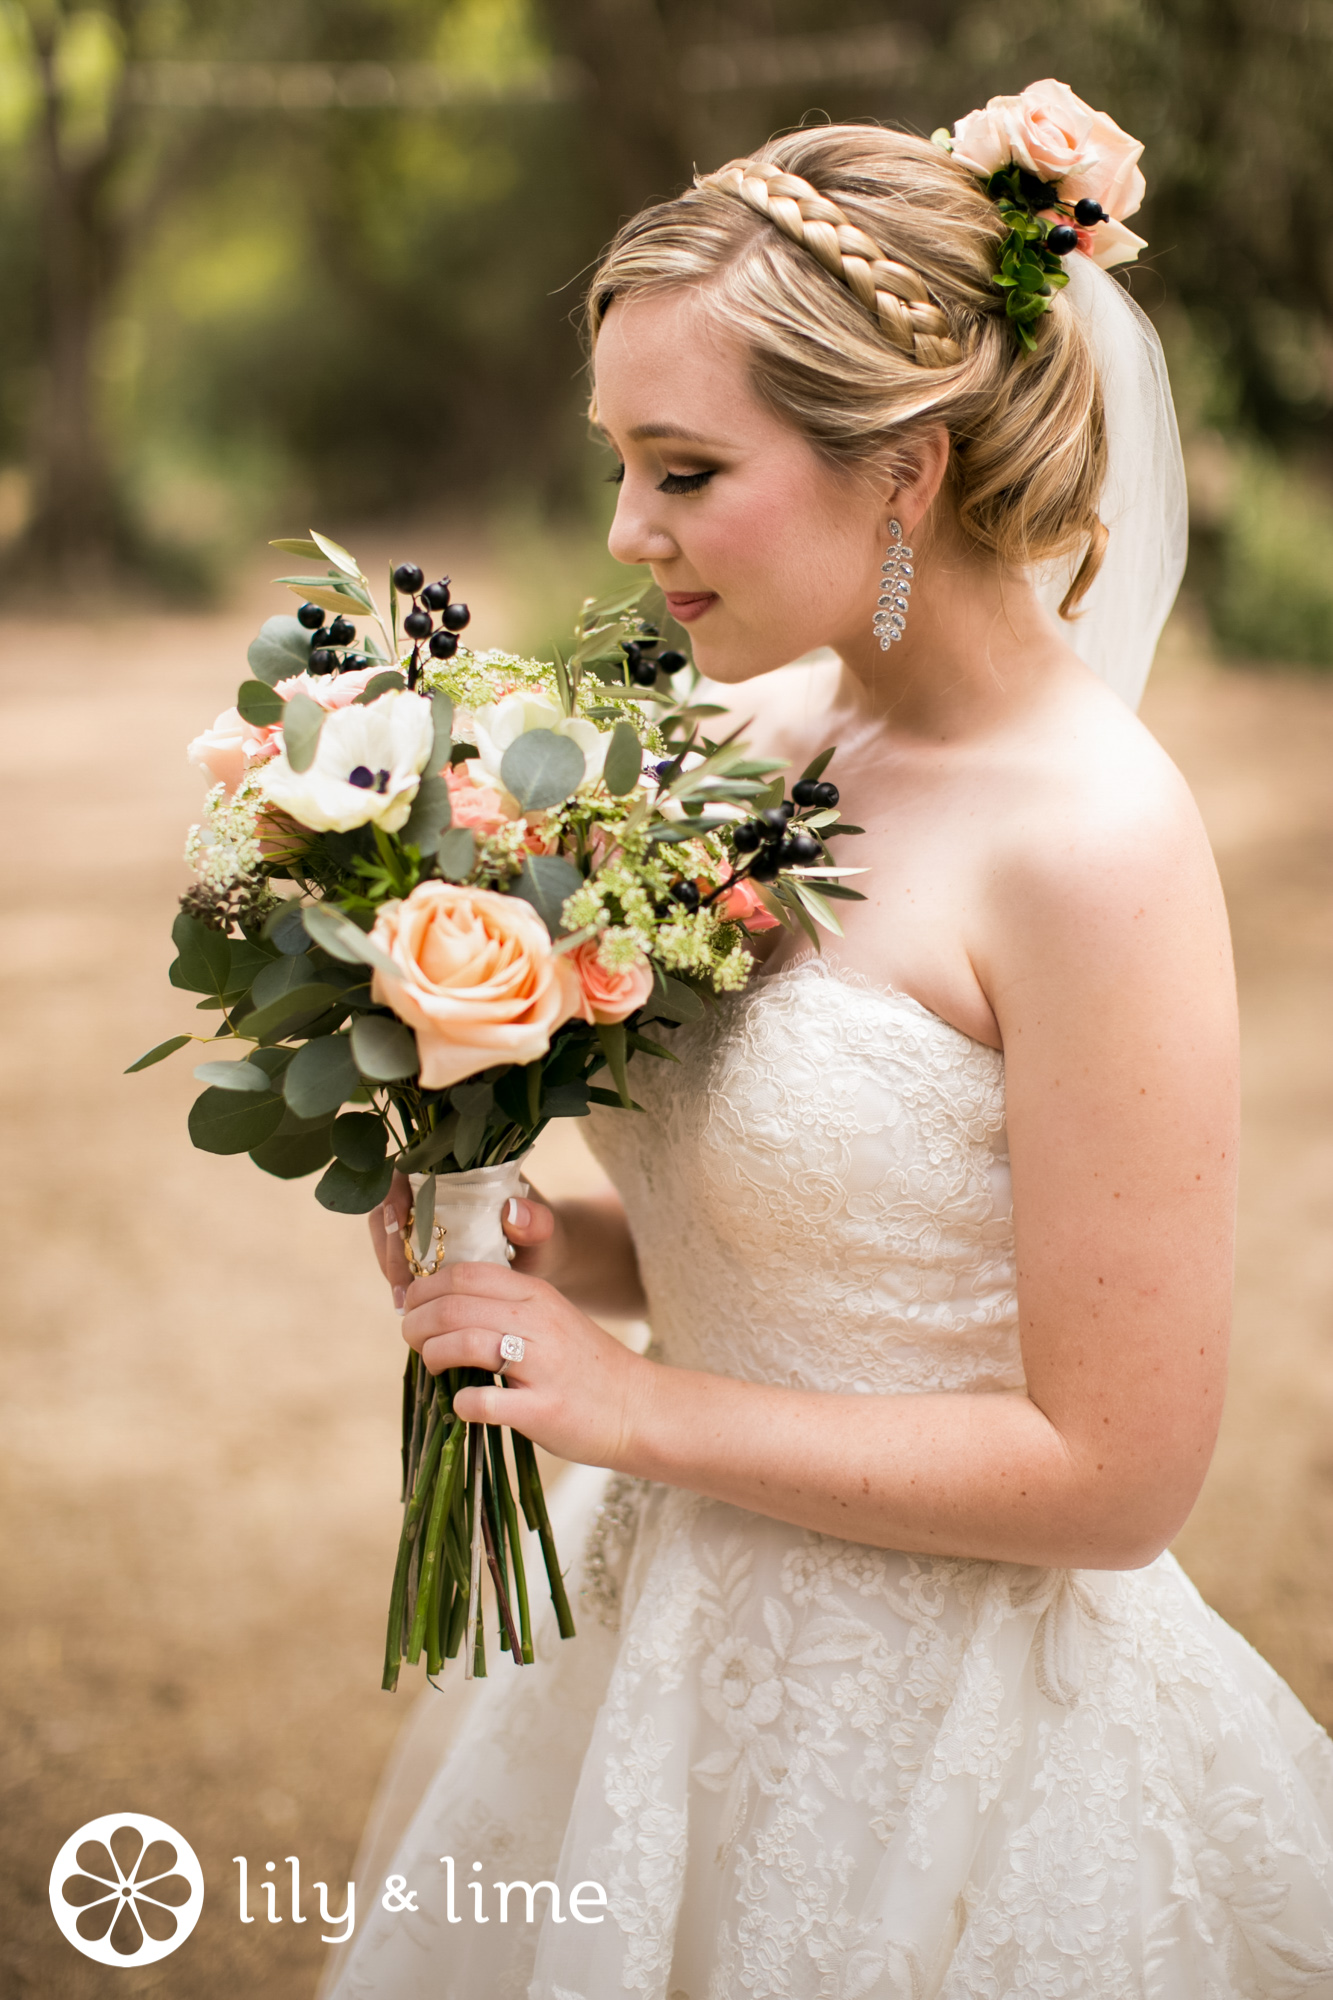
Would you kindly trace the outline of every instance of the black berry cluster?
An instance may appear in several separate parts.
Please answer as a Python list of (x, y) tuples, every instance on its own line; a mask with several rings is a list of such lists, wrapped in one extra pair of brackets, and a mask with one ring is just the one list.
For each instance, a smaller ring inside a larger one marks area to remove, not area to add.
[(357, 637), (355, 627), (343, 616), (337, 614), (326, 626), (324, 610), (308, 601), (300, 606), (297, 613), (298, 623), (311, 634), (308, 671), (321, 676), (368, 664), (368, 659), (347, 651)]
[(622, 642), (628, 676), (633, 684), (645, 687), (656, 686), (660, 672), (672, 677), (688, 664), (685, 654), (670, 648), (659, 651), (660, 637), (651, 627), (646, 627), (637, 639)]
[(411, 607), (403, 618), (403, 630), (413, 642), (413, 657), (407, 676), (409, 689), (415, 687), (420, 673), (420, 650), (424, 641), (433, 659), (446, 660), (454, 656), (458, 648), (458, 634), (470, 623), (470, 610), (466, 604), (452, 600), (448, 576), (427, 584), (422, 569), (417, 564), (405, 563), (394, 568), (393, 581), (398, 594), (411, 598)]
[[(791, 798), (736, 826), (733, 837), (738, 856), (749, 857), (720, 888), (709, 894), (710, 903), (746, 876), (760, 882), (774, 881), (784, 868), (817, 864), (824, 850), (821, 841), (801, 826), (798, 814), (810, 809), (831, 809), (839, 803), (838, 787), (829, 782), (804, 779), (794, 784)], [(691, 909), (698, 907), (700, 896), (693, 883), (681, 882), (672, 892), (676, 900)]]

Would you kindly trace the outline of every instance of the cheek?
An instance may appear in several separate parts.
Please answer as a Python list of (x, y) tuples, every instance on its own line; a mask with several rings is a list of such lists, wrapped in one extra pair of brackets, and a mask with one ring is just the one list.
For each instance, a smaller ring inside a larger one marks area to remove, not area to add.
[[(786, 491), (776, 485), (736, 495), (734, 503), (701, 518), (689, 551), (698, 574), (723, 596), (723, 609), (757, 635), (781, 629), (784, 647), (799, 640), (800, 650), (829, 641), (873, 586), (874, 532), (855, 507)], [(874, 606), (868, 600), (867, 621)]]

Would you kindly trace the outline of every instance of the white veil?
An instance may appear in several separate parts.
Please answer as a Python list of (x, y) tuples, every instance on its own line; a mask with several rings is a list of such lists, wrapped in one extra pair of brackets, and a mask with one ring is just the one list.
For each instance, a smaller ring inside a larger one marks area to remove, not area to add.
[(1067, 645), (1133, 709), (1139, 705), (1159, 636), (1183, 576), (1187, 549), (1187, 507), (1184, 466), (1164, 356), (1154, 328), (1126, 291), (1082, 253), (1067, 261), (1070, 282), (1063, 295), (1089, 332), (1104, 401), (1110, 459), (1100, 512), (1110, 536), (1101, 570), (1071, 621), (1055, 615), (1078, 561), (1044, 567), (1036, 577), (1038, 596), (1054, 617)]

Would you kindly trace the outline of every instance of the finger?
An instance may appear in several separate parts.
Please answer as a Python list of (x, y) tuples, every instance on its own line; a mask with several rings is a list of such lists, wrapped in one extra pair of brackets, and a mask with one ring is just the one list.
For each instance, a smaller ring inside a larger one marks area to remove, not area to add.
[(505, 1332), (525, 1335), (532, 1330), (534, 1317), (530, 1308), (521, 1301), (453, 1297), (432, 1299), (421, 1305), (409, 1304), (403, 1319), (404, 1337), (410, 1345), (420, 1350), (424, 1341), (437, 1336), (450, 1335), (468, 1328), (484, 1328), (496, 1342)]
[[(490, 1327), (469, 1326), (443, 1333), (428, 1334), (416, 1341), (404, 1332), (411, 1345), (417, 1346), (429, 1373), (436, 1376), (448, 1369), (469, 1368), (485, 1370), (493, 1374), (499, 1372), (501, 1334)], [(520, 1383), (532, 1351), (529, 1346), (522, 1362), (505, 1363), (506, 1375)]]
[(381, 1264), (385, 1277), (392, 1287), (395, 1309), (403, 1310), (412, 1275), (407, 1262), (404, 1245), (408, 1217), (411, 1207), (411, 1186), (405, 1176), (395, 1172), (388, 1195), (380, 1208), (372, 1213), (372, 1232), (377, 1224), (384, 1245)]
[(551, 1297), (551, 1288), (541, 1280), (503, 1264), (461, 1263), (442, 1266), (438, 1271), (412, 1281), (407, 1302), (409, 1311), (431, 1301), (447, 1297), (505, 1300), (511, 1302), (532, 1302), (542, 1294)]
[(524, 1435), (528, 1434), (526, 1419), (531, 1415), (534, 1422), (538, 1405), (530, 1399), (530, 1394), (517, 1386), (504, 1388), (477, 1385), (458, 1391), (453, 1400), (454, 1411), (462, 1421), (508, 1426)]
[(509, 1241), (521, 1248), (534, 1248), (549, 1241), (555, 1232), (555, 1217), (552, 1210), (540, 1200), (511, 1197), (505, 1207), (502, 1219), (504, 1232)]

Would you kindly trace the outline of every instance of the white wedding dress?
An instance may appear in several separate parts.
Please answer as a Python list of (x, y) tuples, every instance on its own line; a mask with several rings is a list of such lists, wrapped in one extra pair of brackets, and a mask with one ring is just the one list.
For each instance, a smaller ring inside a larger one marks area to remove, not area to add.
[[(451, 1741), (424, 1772), (419, 1728), (399, 1778), (420, 1801), (361, 1884), (361, 1928), (326, 1987), (339, 2000), (770, 2000), (1276, 2000), (1333, 1993), (1333, 1753), (1328, 1739), (1268, 1666), (1202, 1602), (1171, 1556), (1126, 1574), (903, 1555), (830, 1538), (687, 1493), (575, 1468), (558, 1491), (579, 1636), (562, 1644), (547, 1621), (535, 1669), (517, 1670), (491, 1645), (492, 1678), (466, 1689), (455, 1665), (425, 1721)], [(746, 1379), (845, 1393), (1021, 1393), (1002, 1059), (902, 995), (873, 989), (808, 957), (765, 977), (673, 1041), (683, 1066), (635, 1060), (632, 1085), (649, 1115), (597, 1111), (591, 1135), (629, 1210), (662, 1361)], [(522, 1919), (521, 1895), (505, 1923), (470, 1921), (464, 1883), (546, 1879), (560, 1886), (562, 1921)], [(588, 1879), (605, 1885), (610, 1907), (600, 1924), (571, 1919), (568, 1892)], [(388, 1871), (417, 1898), (414, 1914), (383, 1907)], [(444, 1855), (455, 1857), (460, 1922), (446, 1921)]]

